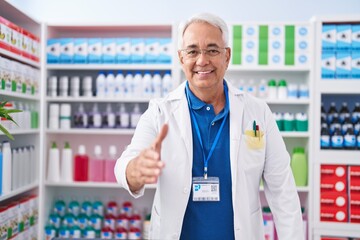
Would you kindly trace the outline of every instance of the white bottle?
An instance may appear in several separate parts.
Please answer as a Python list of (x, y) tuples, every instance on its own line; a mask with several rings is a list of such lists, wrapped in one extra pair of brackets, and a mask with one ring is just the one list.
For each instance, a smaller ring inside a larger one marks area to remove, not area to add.
[(131, 72), (127, 72), (125, 79), (126, 90), (125, 94), (125, 98), (129, 98), (134, 97), (134, 91), (133, 74)]
[(80, 77), (78, 76), (73, 76), (72, 78), (71, 76), (70, 83), (70, 96), (73, 97), (79, 97), (80, 93)]
[(102, 124), (102, 121), (100, 112), (99, 112), (97, 103), (94, 103), (92, 111), (90, 114), (89, 119), (89, 127), (92, 128), (100, 128)]
[(69, 81), (69, 77), (67, 76), (62, 76), (60, 77), (59, 86), (59, 96), (63, 97), (67, 97), (68, 95)]
[(133, 79), (134, 91), (134, 97), (139, 98), (141, 98), (143, 96), (142, 93), (142, 82), (143, 78), (141, 73), (140, 71), (136, 71)]
[(283, 79), (281, 79), (278, 84), (278, 99), (283, 99), (281, 100), (287, 99), (288, 95), (287, 97), (287, 84), (285, 80)]
[(117, 125), (121, 128), (129, 128), (130, 124), (130, 115), (126, 110), (125, 105), (123, 102), (120, 106), (119, 112), (117, 112), (117, 114), (116, 118), (118, 119), (117, 121)]
[(48, 83), (48, 96), (51, 97), (56, 97), (57, 95), (57, 86), (58, 80), (57, 76), (51, 76), (50, 78), (49, 76)]
[(91, 97), (93, 96), (92, 89), (92, 77), (90, 76), (86, 76), (83, 78), (82, 85), (82, 96), (87, 97)]
[(162, 78), (159, 71), (155, 71), (152, 79), (153, 92), (153, 96), (156, 97), (161, 97), (162, 91)]
[(111, 71), (109, 72), (108, 73), (106, 77), (106, 82), (105, 80), (106, 84), (106, 91), (105, 96), (108, 98), (114, 98), (115, 96), (115, 77), (113, 72)]
[(107, 103), (106, 108), (106, 112), (104, 112), (103, 117), (103, 121), (102, 126), (105, 128), (114, 128), (115, 126), (115, 115), (113, 111), (110, 103)]
[(122, 70), (119, 70), (115, 78), (115, 85), (114, 83), (115, 89), (115, 97), (118, 98), (123, 98), (125, 95), (126, 90), (125, 85), (126, 87), (125, 80)]
[(71, 105), (69, 104), (62, 103), (60, 106), (60, 129), (70, 129), (71, 127)]
[(105, 97), (105, 91), (106, 93), (105, 84), (105, 80), (106, 78), (104, 72), (100, 71), (98, 74), (97, 78), (96, 79), (96, 97), (101, 98)]
[(51, 147), (49, 151), (48, 165), (47, 174), (47, 180), (50, 182), (59, 182), (60, 180), (60, 155), (59, 150), (55, 142), (53, 142)]
[[(26, 167), (24, 163), (25, 161), (25, 153), (23, 148), (18, 148), (18, 164), (19, 168), (17, 172), (18, 176), (17, 175), (18, 187), (22, 187), (25, 183), (25, 179), (24, 177), (26, 169), (25, 167)], [(14, 176), (13, 177), (14, 179)]]
[(24, 175), (25, 175), (24, 180), (24, 185), (32, 183), (31, 182), (31, 156), (30, 149), (27, 145), (26, 147), (23, 147), (24, 159), (24, 164), (25, 168), (23, 169), (26, 169)]
[(139, 121), (141, 116), (140, 107), (138, 103), (136, 103), (132, 112), (131, 113), (131, 117), (130, 121), (131, 125), (131, 128), (136, 128), (137, 125)]
[(72, 182), (73, 180), (73, 153), (68, 142), (65, 142), (65, 145), (61, 153), (61, 173), (60, 177), (61, 181), (66, 182)]
[(255, 97), (257, 96), (257, 91), (256, 86), (253, 79), (251, 79), (248, 84), (247, 87), (247, 92), (251, 95)]
[(172, 78), (171, 73), (170, 71), (166, 71), (163, 77), (162, 82), (162, 96), (165, 96), (172, 90), (173, 86), (173, 82)]
[(265, 79), (261, 79), (260, 82), (258, 89), (258, 97), (264, 99), (266, 99), (268, 95), (268, 90), (267, 83)]
[(19, 156), (18, 149), (14, 149), (16, 148), (12, 149), (12, 184), (11, 188), (12, 190), (16, 190), (19, 186), (19, 173), (18, 173), (20, 169), (19, 160)]
[(49, 106), (49, 122), (48, 120), (49, 125), (49, 129), (53, 129), (54, 130), (59, 129), (59, 123), (60, 109), (60, 105), (56, 103), (51, 103)]
[(3, 195), (7, 194), (11, 192), (12, 180), (12, 155), (10, 143), (7, 141), (3, 141), (2, 148), (3, 157), (2, 176), (2, 193)]
[(142, 91), (142, 95), (143, 93), (144, 98), (149, 99), (153, 96), (152, 78), (150, 71), (145, 71), (143, 78)]
[(270, 79), (268, 82), (268, 97), (266, 98), (273, 100), (273, 99), (277, 99), (278, 91), (278, 90), (275, 79)]
[(26, 129), (30, 129), (31, 127), (31, 113), (29, 104), (28, 102), (24, 104), (24, 124), (25, 122), (24, 127)]

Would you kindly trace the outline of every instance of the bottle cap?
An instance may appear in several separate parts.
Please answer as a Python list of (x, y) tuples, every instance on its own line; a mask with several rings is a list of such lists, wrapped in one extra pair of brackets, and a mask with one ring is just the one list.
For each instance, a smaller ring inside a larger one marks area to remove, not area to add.
[(280, 86), (284, 87), (285, 86), (286, 88), (287, 84), (286, 81), (283, 79), (282, 78), (279, 82), (278, 86)]
[(109, 154), (112, 156), (117, 154), (117, 151), (115, 146), (113, 145), (112, 144), (109, 148)]
[(64, 148), (66, 149), (70, 149), (70, 145), (69, 142), (65, 142), (65, 144)]
[(96, 145), (94, 151), (95, 155), (101, 155), (102, 153), (101, 146), (100, 145)]
[(52, 145), (51, 149), (52, 148), (53, 149), (57, 148), (56, 142), (53, 142)]
[(276, 81), (274, 79), (270, 79), (268, 83), (268, 86), (272, 86), (275, 87), (276, 85)]
[(86, 149), (84, 145), (80, 145), (78, 149), (78, 153), (81, 155), (85, 155), (86, 151)]

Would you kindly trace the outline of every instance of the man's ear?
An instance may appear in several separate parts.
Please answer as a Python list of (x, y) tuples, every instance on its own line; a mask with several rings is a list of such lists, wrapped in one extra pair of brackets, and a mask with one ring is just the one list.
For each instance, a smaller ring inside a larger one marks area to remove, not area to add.
[(181, 51), (177, 51), (179, 60), (179, 61), (183, 66), (183, 57), (181, 53)]

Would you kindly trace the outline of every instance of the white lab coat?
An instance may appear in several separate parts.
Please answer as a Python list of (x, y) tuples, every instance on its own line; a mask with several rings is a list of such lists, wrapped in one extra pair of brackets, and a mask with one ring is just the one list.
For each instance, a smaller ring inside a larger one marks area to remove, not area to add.
[[(230, 152), (232, 187), (232, 194), (235, 238), (241, 240), (259, 240), (264, 238), (262, 211), (259, 195), (259, 186), (262, 175), (264, 180), (264, 189), (267, 200), (272, 211), (280, 240), (303, 240), (304, 238), (301, 208), (290, 165), (290, 159), (284, 143), (272, 114), (265, 102), (240, 91), (227, 82), (228, 86), (230, 110)], [(115, 173), (117, 180), (123, 188), (127, 189), (131, 195), (137, 198), (144, 194), (144, 188), (133, 194), (129, 189), (125, 174), (126, 167), (129, 161), (139, 154), (141, 150), (149, 147), (154, 140), (163, 124), (168, 122), (169, 128), (168, 134), (162, 144), (161, 158), (166, 164), (158, 181), (152, 209), (150, 233), (151, 239), (178, 239), (181, 233), (182, 223), (192, 187), (193, 144), (192, 139), (191, 123), (185, 91), (185, 82), (164, 98), (151, 100), (147, 111), (142, 115), (130, 144), (117, 161), (115, 168)], [(264, 147), (260, 149), (250, 149), (247, 143), (250, 137), (245, 135), (245, 129), (252, 129), (254, 119), (260, 126), (260, 131), (264, 132)]]

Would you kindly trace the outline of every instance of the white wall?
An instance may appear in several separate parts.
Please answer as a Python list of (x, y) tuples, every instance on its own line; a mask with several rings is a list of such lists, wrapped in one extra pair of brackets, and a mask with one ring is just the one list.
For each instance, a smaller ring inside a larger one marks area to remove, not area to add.
[(360, 14), (360, 0), (250, 0), (184, 0), (180, 1), (170, 0), (63, 0), (8, 0), (13, 5), (41, 21), (52, 23), (117, 23), (121, 24), (128, 23), (167, 23), (178, 22), (196, 13), (205, 11), (212, 12), (219, 15), (229, 22), (246, 21), (305, 21), (316, 15), (353, 14)]

